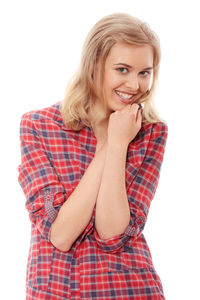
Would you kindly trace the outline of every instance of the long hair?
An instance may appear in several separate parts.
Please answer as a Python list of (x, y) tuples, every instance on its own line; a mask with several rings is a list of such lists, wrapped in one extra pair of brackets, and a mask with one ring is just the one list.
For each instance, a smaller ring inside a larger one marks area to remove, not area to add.
[[(138, 104), (143, 102), (142, 117), (144, 122), (153, 123), (160, 121), (166, 122), (160, 118), (157, 113), (154, 101), (155, 90), (158, 81), (159, 67), (161, 55), (160, 44), (158, 36), (153, 32), (148, 24), (128, 14), (122, 13), (116, 13), (104, 17), (96, 23), (87, 36), (83, 45), (81, 59), (79, 67), (77, 71), (73, 76), (67, 86), (65, 97), (60, 103), (60, 109), (63, 120), (67, 127), (74, 130), (80, 130), (85, 126), (90, 125), (89, 113), (96, 98), (98, 97), (102, 102), (102, 108), (95, 117), (95, 120), (100, 120), (106, 117), (106, 103), (103, 90), (102, 90), (104, 74), (105, 61), (113, 45), (119, 42), (124, 42), (132, 45), (141, 46), (148, 45), (152, 46), (154, 55), (153, 62), (153, 77), (151, 86), (149, 91), (139, 99), (137, 101)], [(98, 62), (98, 69), (97, 84), (94, 83), (94, 75), (97, 65)]]

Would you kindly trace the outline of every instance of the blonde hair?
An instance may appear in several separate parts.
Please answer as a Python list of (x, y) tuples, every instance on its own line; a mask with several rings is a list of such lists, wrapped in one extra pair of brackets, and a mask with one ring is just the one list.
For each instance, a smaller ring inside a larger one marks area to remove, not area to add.
[[(106, 104), (102, 87), (104, 72), (105, 61), (113, 45), (119, 42), (124, 42), (132, 45), (141, 46), (148, 45), (152, 46), (154, 54), (153, 77), (152, 84), (150, 90), (137, 101), (137, 103), (144, 103), (142, 113), (143, 121), (148, 123), (154, 123), (160, 121), (164, 121), (158, 115), (153, 98), (158, 80), (159, 66), (161, 55), (159, 38), (150, 28), (148, 24), (134, 17), (124, 13), (116, 13), (104, 17), (96, 23), (87, 36), (83, 46), (81, 59), (79, 68), (72, 78), (67, 87), (65, 98), (60, 103), (60, 109), (63, 120), (67, 127), (74, 130), (80, 130), (85, 126), (90, 125), (89, 113), (96, 98), (99, 97), (102, 101), (103, 109), (98, 111), (98, 115), (95, 115), (95, 120), (100, 120), (106, 118)], [(97, 85), (94, 85), (94, 73), (98, 64), (98, 68)]]

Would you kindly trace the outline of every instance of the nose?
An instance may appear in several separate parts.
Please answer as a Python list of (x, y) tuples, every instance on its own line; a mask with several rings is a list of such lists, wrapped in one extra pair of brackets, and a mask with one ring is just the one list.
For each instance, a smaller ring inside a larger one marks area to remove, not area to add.
[(134, 92), (138, 90), (139, 88), (139, 84), (138, 79), (136, 74), (128, 74), (130, 75), (126, 78), (126, 82), (125, 85), (127, 88), (128, 89)]

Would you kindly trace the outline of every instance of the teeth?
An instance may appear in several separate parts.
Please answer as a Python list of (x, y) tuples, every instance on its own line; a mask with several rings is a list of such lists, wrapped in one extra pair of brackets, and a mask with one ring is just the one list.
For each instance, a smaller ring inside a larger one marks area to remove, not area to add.
[(116, 91), (117, 94), (121, 97), (126, 100), (130, 99), (133, 95), (131, 95), (123, 93)]

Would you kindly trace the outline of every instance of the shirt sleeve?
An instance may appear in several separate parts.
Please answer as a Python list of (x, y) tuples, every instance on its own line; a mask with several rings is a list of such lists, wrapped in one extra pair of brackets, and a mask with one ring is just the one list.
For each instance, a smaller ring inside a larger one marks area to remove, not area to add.
[(144, 228), (146, 221), (151, 202), (153, 198), (157, 188), (159, 180), (161, 167), (164, 156), (165, 148), (166, 143), (168, 134), (168, 126), (162, 122), (158, 122), (153, 124), (152, 128), (151, 135), (146, 153), (143, 162), (136, 173), (133, 167), (132, 181), (128, 187), (127, 193), (130, 209), (131, 219), (130, 217), (130, 222), (124, 233), (114, 237), (104, 240), (100, 238), (96, 229), (94, 229), (94, 235), (98, 245), (103, 251), (110, 252), (118, 252), (122, 251), (124, 245), (131, 239), (136, 240), (141, 234)]
[(26, 197), (26, 207), (28, 211), (31, 222), (35, 224), (36, 227), (45, 239), (50, 242), (50, 230), (52, 222), (54, 221), (62, 204), (67, 198), (66, 191), (59, 180), (54, 168), (51, 163), (40, 140), (40, 138), (34, 125), (34, 121), (24, 115), (23, 114), (20, 126), (20, 136), (21, 158), (21, 163), (18, 167), (18, 180)]

